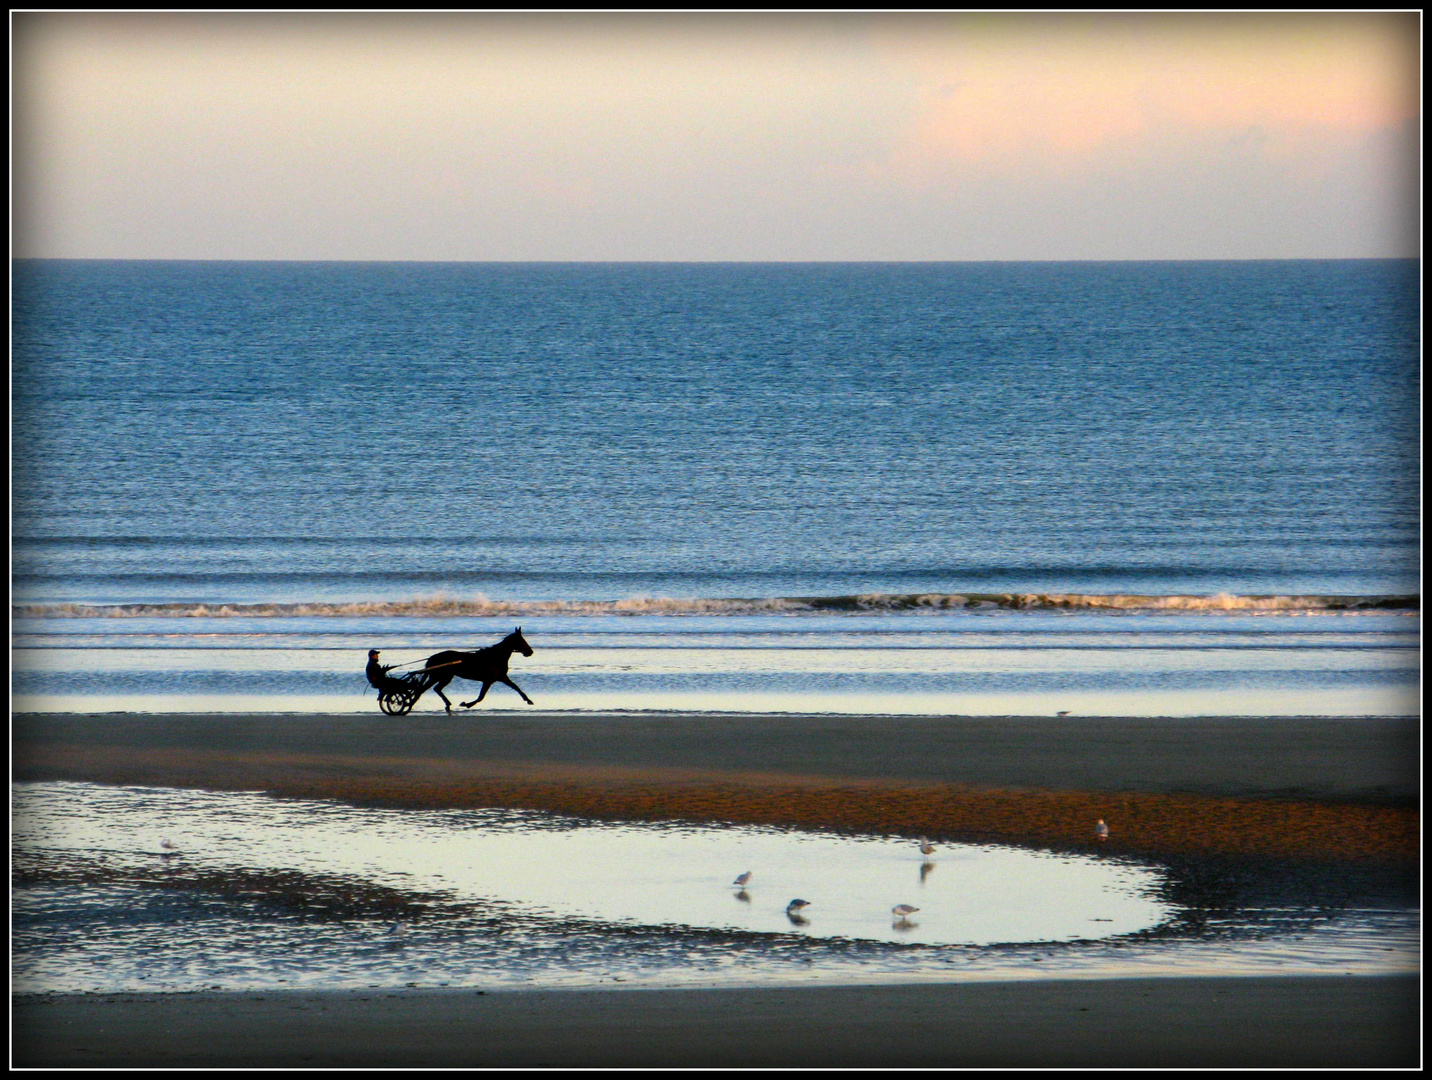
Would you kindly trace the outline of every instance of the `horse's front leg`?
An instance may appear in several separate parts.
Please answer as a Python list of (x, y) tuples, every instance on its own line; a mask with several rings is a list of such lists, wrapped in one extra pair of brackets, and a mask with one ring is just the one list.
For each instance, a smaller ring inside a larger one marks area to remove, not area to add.
[(510, 678), (504, 676), (500, 680), (516, 691), (527, 704), (535, 704)]
[(484, 699), (491, 685), (491, 681), (484, 681), (482, 685), (481, 690), (477, 698), (470, 702), (461, 703), (463, 708), (470, 708), (479, 703)]

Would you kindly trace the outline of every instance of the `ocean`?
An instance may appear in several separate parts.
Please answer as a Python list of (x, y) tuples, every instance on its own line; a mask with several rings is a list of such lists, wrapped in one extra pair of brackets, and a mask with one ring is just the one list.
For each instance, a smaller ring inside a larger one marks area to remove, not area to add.
[[(1399, 716), (1416, 714), (1420, 667), (1419, 266), (1411, 261), (1164, 263), (701, 265), (105, 262), (21, 260), (13, 264), (12, 703), (23, 713), (376, 713), (363, 673), (368, 648), (410, 670), (439, 649), (482, 647), (521, 627), (534, 655), (513, 657), (511, 675), (542, 711), (898, 715)], [(928, 859), (907, 838), (681, 823), (602, 823), (533, 812), (380, 809), (251, 794), (39, 780), (12, 785), (17, 992), (444, 986), (682, 985), (1417, 970), (1420, 917), (1404, 890), (1144, 863), (1130, 857), (942, 843)], [(499, 684), (470, 716), (530, 707)], [(429, 693), (402, 724), (442, 708)]]
[[(409, 666), (442, 648), (488, 645), (520, 625), (535, 655), (513, 660), (512, 676), (542, 709), (923, 714), (1382, 715), (1415, 713), (1419, 668), (1419, 264), (1415, 261), (883, 264), (494, 264), (19, 261), (13, 264), (12, 691), (26, 711), (370, 711), (377, 707), (362, 675), (367, 649)], [(499, 685), (479, 709), (527, 708)]]

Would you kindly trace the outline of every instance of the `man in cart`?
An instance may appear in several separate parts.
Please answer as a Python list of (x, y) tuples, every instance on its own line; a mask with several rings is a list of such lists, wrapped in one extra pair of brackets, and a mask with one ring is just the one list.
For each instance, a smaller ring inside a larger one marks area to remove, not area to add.
[(368, 653), (368, 660), (365, 673), (370, 685), (377, 689), (380, 695), (402, 689), (404, 685), (400, 680), (394, 678), (388, 674), (393, 665), (384, 665), (379, 662), (380, 651), (376, 649), (370, 649)]

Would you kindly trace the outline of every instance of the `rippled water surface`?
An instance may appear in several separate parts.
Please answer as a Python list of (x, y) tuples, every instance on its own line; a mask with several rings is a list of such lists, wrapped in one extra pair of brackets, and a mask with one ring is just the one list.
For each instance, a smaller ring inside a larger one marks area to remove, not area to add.
[[(1311, 715), (1412, 715), (1417, 709), (1420, 619), (1408, 613), (1121, 615), (944, 612), (861, 615), (540, 616), (522, 627), (535, 653), (511, 659), (511, 676), (542, 709), (994, 715)], [(357, 712), (376, 708), (362, 673), (368, 647), (380, 647), (385, 662), (413, 666), (440, 649), (488, 645), (512, 630), (511, 622), (464, 617), (346, 618), (288, 617), (30, 618), (16, 620), (14, 650), (16, 709), (29, 712), (169, 711)], [(497, 685), (479, 709), (526, 708), (513, 691)], [(417, 714), (443, 708), (431, 691), (417, 704)], [(468, 698), (473, 684), (457, 682), (448, 697)]]
[[(606, 981), (669, 985), (815, 978), (845, 981), (965, 977), (1409, 969), (1416, 963), (1418, 917), (1407, 909), (1280, 903), (1191, 913), (1166, 868), (1120, 858), (1067, 855), (982, 845), (941, 845), (926, 857), (910, 839), (747, 827), (600, 823), (535, 812), (382, 810), (250, 794), (36, 782), (15, 786), (15, 985), (17, 990), (406, 985), (599, 985)], [(798, 914), (786, 909), (794, 897), (810, 901)], [(919, 909), (904, 916), (891, 913), (897, 903)], [(744, 870), (752, 875), (743, 889), (732, 882)]]

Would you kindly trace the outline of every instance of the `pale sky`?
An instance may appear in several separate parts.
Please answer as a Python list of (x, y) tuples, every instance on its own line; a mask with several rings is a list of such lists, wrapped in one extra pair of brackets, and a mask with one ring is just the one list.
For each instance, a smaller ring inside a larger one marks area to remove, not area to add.
[(1420, 17), (1419, 13), (1287, 14), (272, 14), (12, 13), (13, 247), (16, 256), (99, 258), (454, 260), (933, 260), (1413, 257), (1420, 252)]

